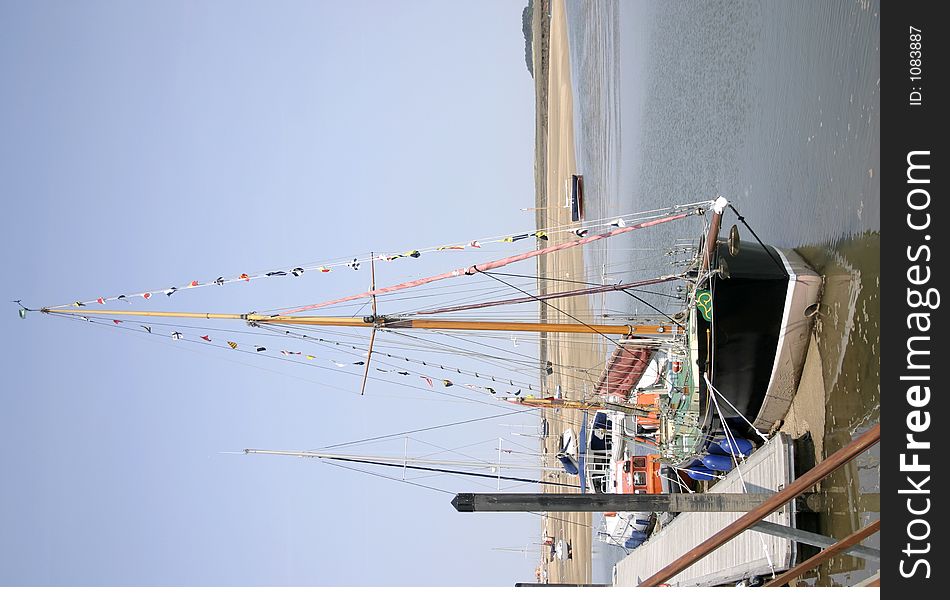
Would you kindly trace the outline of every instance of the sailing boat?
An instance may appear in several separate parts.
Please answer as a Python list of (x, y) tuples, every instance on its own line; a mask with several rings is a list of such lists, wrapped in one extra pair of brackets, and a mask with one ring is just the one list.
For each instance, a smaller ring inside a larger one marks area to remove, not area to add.
[[(519, 386), (513, 378), (489, 374), (492, 370), (455, 368), (453, 378), (419, 375), (432, 390), (457, 386), (529, 407), (570, 408), (598, 411), (603, 425), (589, 430), (603, 442), (595, 452), (588, 438), (587, 473), (584, 479), (597, 491), (618, 490), (616, 466), (628, 463), (633, 452), (623, 439), (643, 443), (648, 429), (657, 462), (687, 468), (738, 431), (746, 438), (770, 429), (788, 408), (801, 372), (811, 318), (820, 288), (820, 280), (794, 252), (741, 240), (735, 225), (726, 241), (718, 238), (729, 202), (720, 197), (713, 201), (681, 205), (602, 221), (588, 222), (556, 232), (566, 241), (548, 244), (548, 231), (523, 232), (486, 240), (449, 244), (401, 253), (370, 255), (371, 289), (349, 296), (272, 311), (225, 312), (130, 310), (118, 306), (155, 297), (179, 298), (184, 291), (284, 277), (299, 278), (309, 272), (361, 267), (361, 260), (297, 266), (105, 297), (37, 309), (40, 313), (156, 333), (164, 326), (172, 339), (182, 340), (186, 321), (239, 323), (250, 326), (249, 333), (308, 343), (347, 345), (324, 337), (328, 327), (370, 332), (364, 357), (348, 363), (330, 359), (336, 367), (362, 366), (361, 394), (374, 370), (389, 377), (409, 377), (423, 368), (453, 371), (444, 361), (425, 360), (376, 349), (377, 333), (390, 333), (419, 348), (410, 332), (429, 331), (476, 336), (538, 334), (606, 339), (614, 350), (593, 393), (550, 396), (531, 383)], [(574, 289), (544, 293), (527, 291), (505, 281), (498, 271), (502, 267), (688, 218), (701, 219), (706, 232), (682, 271), (631, 283), (593, 285), (586, 282)], [(685, 284), (685, 304), (675, 316), (662, 314), (622, 324), (602, 323), (585, 315), (553, 319), (548, 309), (557, 299), (623, 291), (672, 282)], [(532, 251), (380, 288), (375, 286), (375, 266), (396, 260), (417, 259), (430, 252), (461, 251), (491, 243), (513, 243), (525, 240), (538, 243)], [(518, 296), (432, 307), (433, 296), (407, 296), (406, 291), (456, 279), (487, 280), (513, 288)], [(547, 317), (535, 320), (492, 318), (449, 319), (438, 315), (505, 309), (529, 303), (539, 303)], [(427, 300), (430, 306), (386, 314), (378, 312), (377, 300), (394, 298)], [(662, 383), (651, 391), (635, 388), (657, 353), (663, 355)], [(314, 313), (332, 307), (344, 307), (369, 303), (372, 312), (362, 316), (326, 316)], [(228, 338), (217, 346), (264, 355), (275, 352), (262, 343), (244, 344)], [(303, 364), (321, 357), (302, 349), (280, 349), (283, 359)], [(449, 346), (439, 351), (456, 351), (499, 363), (505, 360)], [(148, 324), (123, 325), (125, 319), (149, 319)], [(208, 334), (197, 337), (210, 345), (216, 343)], [(20, 317), (35, 311), (21, 305)]]

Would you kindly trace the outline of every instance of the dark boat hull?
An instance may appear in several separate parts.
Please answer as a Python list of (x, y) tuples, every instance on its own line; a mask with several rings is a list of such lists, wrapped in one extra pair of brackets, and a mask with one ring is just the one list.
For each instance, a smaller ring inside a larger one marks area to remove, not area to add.
[[(697, 330), (700, 356), (711, 362), (711, 381), (718, 393), (715, 403), (701, 406), (706, 431), (713, 436), (721, 432), (723, 418), (732, 432), (756, 439), (754, 428), (766, 433), (785, 416), (799, 383), (811, 329), (810, 307), (818, 301), (821, 280), (795, 252), (743, 242), (736, 257), (727, 253), (725, 242), (720, 242), (713, 268), (726, 267), (728, 278), (713, 276), (709, 283), (713, 298), (712, 323), (700, 318)], [(708, 398), (705, 381), (699, 381), (701, 403)], [(700, 363), (700, 373), (708, 366)]]

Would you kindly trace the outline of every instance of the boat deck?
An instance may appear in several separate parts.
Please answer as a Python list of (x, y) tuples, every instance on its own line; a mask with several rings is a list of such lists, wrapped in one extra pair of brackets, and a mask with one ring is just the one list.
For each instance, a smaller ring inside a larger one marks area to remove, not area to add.
[[(784, 538), (747, 530), (682, 572), (670, 579), (667, 584), (678, 586), (711, 586), (729, 583), (754, 575), (768, 575), (789, 569), (795, 563), (795, 542)], [(616, 565), (614, 575), (614, 586), (635, 586), (672, 562), (739, 518), (744, 513), (682, 513)], [(791, 440), (787, 434), (778, 434), (724, 478), (709, 488), (709, 492), (730, 493), (778, 491), (794, 479), (793, 449)], [(795, 513), (789, 504), (780, 512), (774, 513), (765, 520), (789, 527), (795, 527)]]

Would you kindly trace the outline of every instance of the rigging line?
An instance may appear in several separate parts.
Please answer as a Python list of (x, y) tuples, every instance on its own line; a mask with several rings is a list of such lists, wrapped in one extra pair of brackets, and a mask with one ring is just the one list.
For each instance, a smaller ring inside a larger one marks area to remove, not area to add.
[[(611, 343), (619, 349), (625, 350), (625, 346), (613, 340), (604, 334), (597, 332), (592, 326), (585, 322), (543, 300), (537, 299), (543, 304), (555, 310), (560, 313), (565, 315), (581, 324), (588, 327), (593, 331)], [(472, 267), (478, 272), (484, 274), (510, 286), (514, 289), (526, 294), (531, 295), (524, 291), (517, 287), (496, 277), (492, 274), (479, 270), (475, 267)], [(636, 361), (648, 365), (649, 361), (634, 357)], [(663, 380), (667, 383), (670, 383), (661, 373), (659, 378)]]
[[(222, 283), (235, 283), (239, 281), (248, 281), (251, 279), (264, 279), (269, 278), (268, 271), (256, 271), (252, 276), (238, 277), (230, 277)], [(181, 288), (182, 290), (187, 289), (193, 289), (218, 285), (215, 281), (207, 281), (207, 282)], [(705, 203), (700, 202), (695, 204), (672, 207), (672, 212), (681, 211), (685, 214), (685, 209), (694, 206), (699, 206)], [(649, 212), (633, 213), (630, 218), (640, 215), (653, 214), (660, 215), (664, 214), (664, 209), (655, 209)], [(492, 238), (485, 239), (485, 243), (490, 243), (503, 242), (506, 238), (512, 236), (496, 236)], [(315, 261), (311, 263), (301, 263), (307, 266), (303, 270), (314, 270), (320, 263)], [(348, 258), (341, 258), (338, 265), (335, 261), (330, 263), (329, 266), (346, 266)], [(166, 287), (160, 289), (150, 290), (149, 293), (157, 294), (162, 293), (171, 288)], [(530, 235), (537, 232), (537, 230), (521, 232), (513, 235), (520, 235), (525, 234)], [(427, 252), (436, 251), (442, 246), (436, 246), (424, 249)], [(69, 304), (62, 304), (53, 306), (48, 308), (58, 308), (69, 306)], [(382, 256), (376, 259), (370, 254), (369, 260), (383, 260)], [(109, 300), (119, 299), (117, 297), (109, 297)], [(137, 296), (139, 293), (133, 293), (132, 296)], [(643, 217), (637, 221), (648, 218), (649, 217)], [(365, 261), (365, 254), (358, 257), (363, 257)], [(566, 225), (564, 231), (568, 230)], [(667, 211), (667, 215), (671, 211)]]
[[(501, 293), (488, 286), (479, 285), (471, 281), (449, 281), (443, 280), (434, 282), (432, 286), (437, 286), (442, 291), (420, 294), (418, 290), (412, 288), (404, 290), (397, 290), (384, 294), (378, 294), (380, 298), (385, 298), (392, 304), (398, 302), (447, 296), (477, 293), (480, 289), (482, 295)], [(342, 301), (329, 306), (324, 306), (313, 309), (314, 311), (327, 310), (333, 310), (337, 307), (344, 307), (352, 306), (357, 300)], [(261, 312), (283, 312), (299, 308), (304, 305), (274, 309)], [(451, 288), (465, 288), (463, 289), (449, 289)]]
[[(428, 351), (440, 354), (450, 354), (478, 358), (485, 360), (496, 359), (519, 363), (526, 367), (536, 367), (536, 361), (504, 359), (476, 352), (460, 351), (456, 348), (441, 343), (437, 341), (420, 339), (407, 334), (402, 334), (393, 330), (388, 332), (395, 335), (402, 335), (407, 338), (419, 343), (423, 349), (418, 346), (401, 346), (394, 344), (395, 347), (401, 347), (410, 349), (419, 352)], [(308, 340), (339, 345), (343, 345), (344, 343), (331, 340), (325, 340), (301, 334)], [(466, 338), (463, 338), (459, 341), (468, 342), (473, 345), (481, 345), (493, 348), (492, 346)], [(447, 349), (443, 352), (436, 350), (425, 350), (425, 347), (433, 345), (441, 346)], [(523, 356), (520, 354), (516, 354), (518, 357)]]
[[(420, 364), (423, 366), (481, 379), (487, 377), (474, 371), (438, 364), (431, 363), (417, 359), (402, 356), (398, 356), (379, 350), (374, 353), (396, 360), (408, 362), (412, 364)], [(295, 337), (302, 336), (303, 339), (334, 344), (338, 346), (348, 347), (357, 352), (361, 352), (364, 348), (349, 345), (338, 342), (328, 341), (312, 338), (303, 334), (289, 334)], [(519, 381), (518, 385), (532, 389), (533, 383)], [(341, 352), (355, 356), (363, 357), (363, 353), (357, 354), (348, 350), (342, 350)], [(391, 367), (397, 366), (380, 359), (381, 363)]]
[[(228, 362), (278, 375), (285, 376), (345, 393), (353, 393), (351, 390), (333, 385), (277, 370), (268, 368), (262, 366), (226, 358), (216, 353), (194, 350), (180, 344), (179, 341), (190, 341), (198, 345), (198, 342), (193, 340), (182, 340), (171, 342), (161, 336), (132, 328), (119, 327), (102, 322), (89, 320), (88, 323), (105, 327), (110, 330), (119, 330), (129, 333), (133, 333), (148, 337), (143, 338), (154, 343), (158, 343), (167, 347), (173, 344), (175, 348), (182, 350)], [(65, 318), (70, 321), (75, 322), (86, 321), (76, 316), (53, 313), (49, 313), (50, 316)], [(262, 356), (255, 352), (239, 350), (234, 351), (257, 356)], [(202, 348), (208, 348), (203, 344), (199, 344)], [(212, 348), (220, 348), (216, 346)]]
[[(735, 469), (737, 472), (742, 486), (743, 492), (748, 493), (749, 491), (748, 486), (743, 476), (738, 458), (735, 451), (738, 447), (734, 436), (725, 419), (723, 412), (716, 399), (715, 394), (712, 395), (716, 412), (722, 426), (726, 438), (730, 443), (730, 453), (732, 458), (735, 462)], [(774, 578), (775, 575), (774, 565), (762, 532), (756, 532), (759, 537), (765, 557)], [(709, 385), (709, 381), (705, 374), (707, 385)]]
[[(663, 279), (655, 279), (637, 282), (600, 285), (586, 289), (580, 289), (545, 292), (538, 291), (538, 299), (551, 299), (573, 297), (598, 293), (605, 293), (613, 291), (622, 291), (630, 287), (638, 287), (648, 285), (652, 283), (664, 283)], [(489, 302), (472, 303), (460, 306), (440, 307), (442, 308), (415, 311), (414, 314), (438, 314), (448, 312), (464, 311), (531, 302), (533, 298), (519, 297), (513, 298), (505, 298)], [(525, 311), (524, 307), (516, 310)], [(507, 313), (511, 314), (522, 314), (520, 313)], [(505, 275), (503, 272), (498, 275)], [(511, 275), (517, 277), (520, 275)]]
[[(441, 370), (448, 374), (460, 374), (466, 377), (472, 377), (483, 380), (490, 380), (493, 376), (488, 374), (484, 374), (436, 364), (428, 363), (424, 361), (406, 358), (401, 359), (390, 354), (382, 350), (374, 353), (400, 361), (396, 363), (379, 359), (381, 364), (394, 370), (405, 369), (404, 363), (408, 362), (411, 364), (420, 364), (424, 367)], [(534, 384), (521, 381), (515, 382), (513, 377), (508, 376), (506, 380), (509, 385), (516, 386), (534, 391), (535, 389)], [(362, 353), (357, 353), (347, 350), (341, 350), (340, 352), (360, 358), (366, 356)], [(445, 379), (444, 374), (433, 374), (432, 376), (439, 379)], [(423, 377), (423, 371), (415, 370), (410, 371)], [(464, 384), (460, 382), (458, 384), (468, 387), (468, 384)], [(456, 382), (449, 381), (454, 385)]]
[(424, 440), (410, 437), (410, 439), (418, 443), (434, 447), (443, 452), (432, 452), (413, 457), (417, 459), (427, 459), (437, 457), (443, 453), (456, 454), (463, 457), (471, 459), (474, 461), (486, 463), (486, 466), (490, 466), (493, 464), (498, 464), (499, 467), (509, 467), (512, 465), (506, 465), (499, 463), (491, 463), (482, 458), (458, 451), (464, 448), (485, 444), (488, 442), (497, 442), (497, 438), (493, 438), (488, 440), (484, 440), (450, 449)]
[[(237, 349), (228, 349), (228, 352), (237, 352), (258, 357), (281, 361), (289, 364), (305, 366), (342, 374), (359, 376), (359, 374), (326, 367), (317, 364), (301, 362), (293, 359)], [(114, 326), (100, 321), (56, 313), (50, 313), (51, 315), (67, 318), (73, 321), (84, 321), (106, 327), (111, 330), (119, 330), (150, 335), (158, 335), (130, 328)], [(237, 363), (275, 373), (292, 377), (339, 391), (350, 393), (356, 393), (351, 390), (274, 370), (239, 362)], [(490, 402), (446, 392), (440, 391), (438, 395), (494, 407), (499, 405), (495, 402)], [(410, 385), (396, 381), (374, 377), (373, 380), (382, 382), (415, 390), (430, 392), (435, 390)], [(210, 347), (205, 344), (196, 340), (183, 339), (173, 342), (174, 346), (180, 349), (187, 350), (186, 346), (180, 344), (180, 342), (186, 342), (203, 347)], [(219, 358), (218, 354), (200, 353)], [(209, 346), (212, 348), (224, 350), (222, 346)], [(521, 412), (512, 409), (511, 413)], [(222, 359), (231, 362), (236, 362), (229, 359)]]
[[(411, 289), (406, 290), (398, 290), (385, 295), (386, 298), (392, 301), (402, 301), (464, 293), (464, 290), (434, 292), (428, 293), (421, 293), (417, 290)], [(465, 286), (472, 286), (473, 282), (456, 281), (451, 282), (436, 282), (436, 284), (442, 283), (439, 289), (453, 288)], [(267, 313), (293, 308), (297, 308), (302, 305), (288, 307), (281, 307), (259, 311)], [(334, 306), (344, 308), (354, 305), (358, 300), (340, 303)], [(330, 306), (314, 310), (334, 310)], [(491, 291), (490, 286), (480, 286), (480, 288)]]
[[(129, 319), (121, 319), (120, 322), (125, 323), (130, 323), (139, 325), (144, 324), (159, 327), (170, 327), (173, 322), (175, 329), (188, 329), (213, 332), (229, 333), (251, 335), (255, 335), (254, 328), (248, 328), (244, 322), (242, 329), (218, 328), (184, 324), (183, 322), (169, 321), (156, 321)], [(259, 334), (260, 337), (275, 338), (284, 337), (277, 334)]]
[(743, 413), (736, 408), (725, 396), (714, 387), (706, 374), (704, 372), (704, 378), (708, 387), (712, 390), (714, 397), (718, 395), (737, 415), (741, 417), (744, 422), (761, 438), (767, 443), (768, 438), (761, 433), (743, 414)]
[[(515, 362), (522, 365), (524, 369), (528, 369), (534, 371), (542, 367), (534, 357), (528, 361), (516, 360), (508, 358), (496, 357), (480, 354), (465, 353), (470, 356), (478, 356), (487, 361), (494, 360), (506, 360), (510, 362)], [(560, 369), (565, 369), (569, 370), (577, 368), (575, 366), (552, 362), (551, 367), (557, 366)], [(584, 379), (572, 374), (569, 371), (561, 374), (571, 379), (584, 381)], [(506, 364), (503, 368), (521, 373), (521, 370)], [(507, 349), (499, 348), (485, 344), (479, 344), (494, 349), (509, 352)], [(430, 340), (429, 343), (439, 345), (444, 345), (440, 342)], [(477, 343), (466, 338), (461, 340), (474, 344)], [(490, 378), (494, 376), (486, 374), (485, 378)], [(452, 339), (454, 336), (448, 335)], [(502, 338), (506, 340), (509, 338)]]
[[(438, 334), (460, 342), (470, 343), (471, 345), (483, 347), (513, 355), (516, 358), (496, 356), (479, 352), (467, 353), (468, 357), (479, 358), (486, 360), (519, 362), (526, 367), (536, 366), (537, 360), (530, 358), (525, 358), (524, 354), (512, 351), (506, 348), (499, 348), (489, 344), (472, 339), (440, 331)], [(435, 345), (444, 347), (448, 350), (453, 350), (452, 346), (436, 340), (428, 340), (397, 330), (389, 331), (394, 335), (408, 338), (423, 344), (428, 343)]]
[(335, 467), (373, 476), (422, 488), (451, 495), (456, 494), (454, 492), (408, 480), (385, 475), (371, 471), (357, 468), (347, 465), (340, 464), (333, 462), (324, 462), (334, 467)]
[[(477, 353), (468, 355), (478, 357), (488, 361), (506, 361), (520, 363), (523, 367), (533, 369), (542, 368), (537, 359), (521, 360), (517, 360), (510, 358)], [(504, 348), (498, 348), (494, 346), (444, 332), (439, 332), (441, 335), (464, 342), (486, 347), (491, 349), (513, 354), (519, 357), (523, 355)], [(450, 349), (452, 347), (434, 340), (422, 340), (416, 337), (406, 333), (392, 330), (391, 333), (407, 337), (425, 343), (430, 343), (435, 345), (444, 346)], [(556, 366), (560, 369), (574, 369), (574, 366), (557, 363), (552, 363), (552, 366)], [(561, 375), (573, 380), (586, 381), (583, 377), (571, 374), (565, 375)], [(505, 369), (516, 370), (506, 365), (498, 365)], [(495, 381), (499, 383), (504, 383), (504, 381)]]
[(745, 218), (740, 214), (732, 203), (728, 205), (735, 214), (740, 222), (746, 227), (777, 266), (782, 273), (788, 278), (788, 274), (785, 268), (782, 264), (772, 253), (772, 252), (762, 241), (747, 222)]
[(685, 324), (672, 317), (650, 303), (646, 301), (632, 293), (627, 290), (621, 290), (626, 294), (635, 299), (646, 305), (653, 310), (662, 315), (669, 320), (673, 322), (682, 327), (685, 327)]
[[(417, 465), (395, 464), (352, 457), (348, 458), (336, 457), (331, 459), (325, 458), (319, 458), (320, 462), (334, 461), (390, 467), (444, 474), (481, 478), (489, 478), (495, 480), (515, 481), (523, 483), (542, 484), (549, 483), (542, 480), (534, 480), (520, 477), (504, 476), (499, 474), (477, 473), (431, 467), (425, 467)], [(572, 484), (555, 483), (550, 485), (573, 488), (578, 488), (581, 486)]]
[(443, 280), (472, 274), (526, 260), (558, 251), (576, 247), (641, 229), (667, 223), (685, 218), (689, 216), (688, 212), (671, 213), (666, 216), (651, 220), (609, 230), (599, 234), (582, 239), (572, 240), (522, 253), (515, 256), (468, 267), (460, 267), (447, 272), (393, 285), (314, 304), (282, 313), (284, 315), (311, 310), (352, 300), (377, 295), (382, 295), (392, 291), (416, 287)]
[[(571, 520), (567, 518), (554, 516), (552, 512), (545, 513), (533, 511), (526, 511), (527, 513), (554, 521), (558, 521), (567, 524), (571, 524), (590, 529), (593, 529), (593, 525), (581, 522)], [(548, 482), (543, 482), (547, 485), (558, 485)]]
[(515, 414), (531, 412), (538, 410), (535, 406), (531, 408), (520, 410), (514, 410), (487, 416), (475, 418), (432, 426), (390, 434), (377, 436), (324, 446), (316, 450), (328, 450), (346, 446), (359, 444), (402, 436), (445, 428), (504, 417), (509, 417)]
[[(498, 275), (516, 278), (526, 278), (541, 281), (546, 281), (566, 283), (596, 287), (600, 287), (605, 284), (586, 281), (568, 279), (552, 277), (545, 277), (537, 275), (530, 275), (502, 272), (496, 272), (494, 273)], [(655, 278), (657, 283), (663, 283), (677, 281), (683, 275), (669, 274)], [(645, 271), (645, 268), (640, 271)]]

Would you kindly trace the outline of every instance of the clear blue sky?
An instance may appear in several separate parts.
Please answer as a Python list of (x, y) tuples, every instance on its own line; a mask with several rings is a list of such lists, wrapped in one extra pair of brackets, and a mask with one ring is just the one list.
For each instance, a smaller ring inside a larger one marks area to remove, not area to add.
[[(0, 0), (0, 194), (4, 272), (1, 298), (41, 306), (358, 253), (407, 249), (530, 228), (533, 201), (534, 83), (525, 68), (520, 2), (67, 2)], [(219, 454), (245, 447), (309, 448), (491, 413), (484, 406), (442, 402), (422, 394), (378, 386), (364, 399), (353, 394), (359, 379), (256, 369), (205, 350), (181, 351), (169, 339), (130, 335), (35, 314), (22, 322), (8, 303), (0, 322), (4, 343), (0, 446), (0, 585), (505, 585), (533, 579), (534, 561), (490, 548), (521, 546), (539, 538), (537, 517), (455, 514), (447, 496), (307, 461)], [(328, 279), (206, 291), (217, 309), (241, 310), (314, 301), (366, 289), (366, 270)], [(443, 435), (451, 441), (503, 435), (497, 423)], [(382, 275), (387, 283), (432, 272), (419, 261)], [(158, 307), (196, 310), (191, 297)]]

